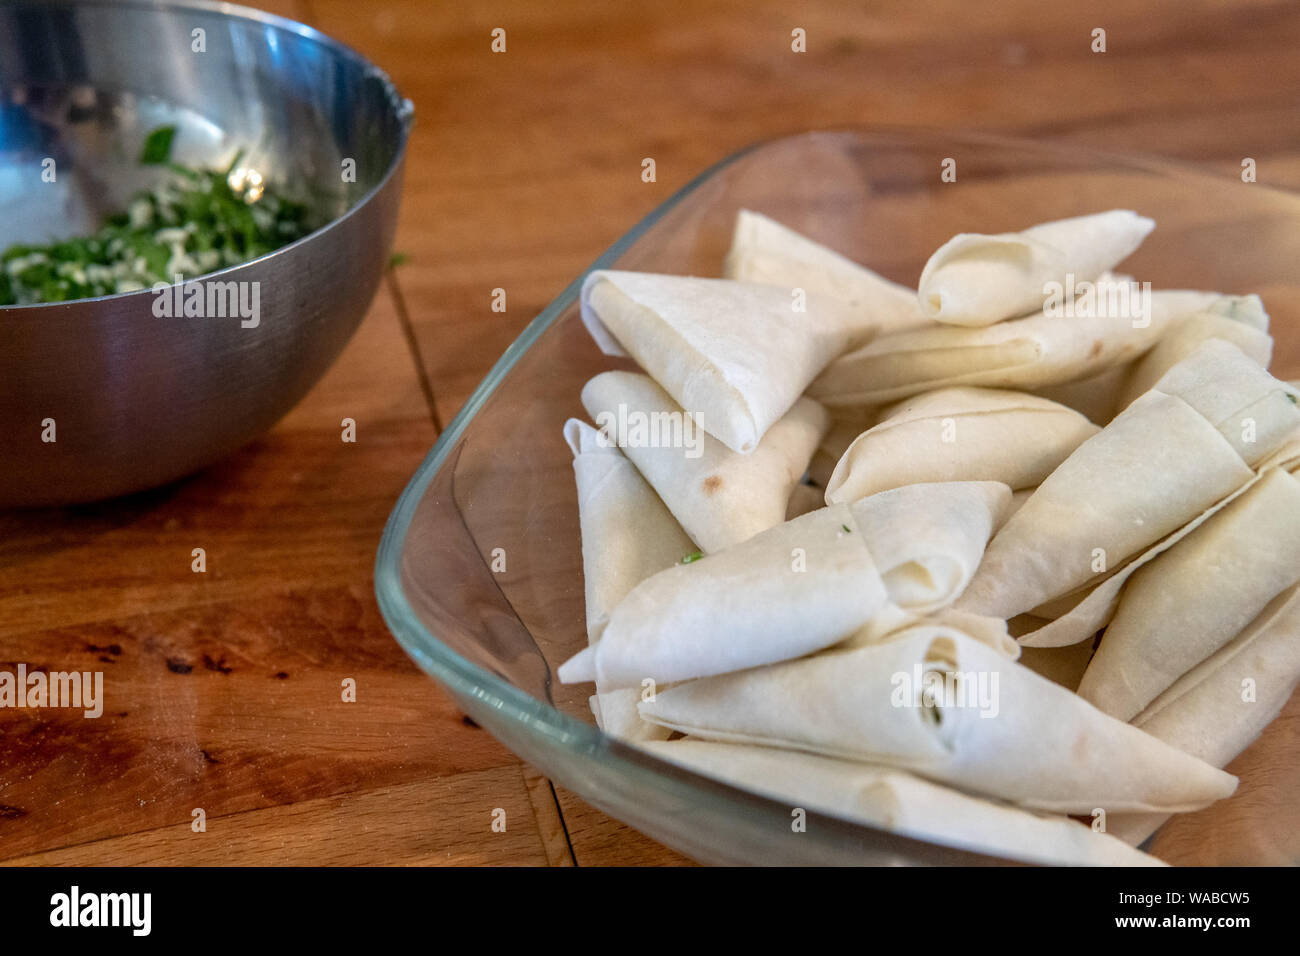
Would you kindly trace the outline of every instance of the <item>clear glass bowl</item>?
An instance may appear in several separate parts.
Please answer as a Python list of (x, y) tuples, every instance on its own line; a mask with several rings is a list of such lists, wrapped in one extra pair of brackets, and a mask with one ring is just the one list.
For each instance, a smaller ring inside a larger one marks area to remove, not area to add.
[[(587, 703), (591, 687), (559, 685), (553, 669), (585, 645), (581, 554), (571, 454), (560, 433), (565, 418), (582, 415), (580, 388), (594, 373), (628, 364), (600, 353), (580, 322), (577, 304), (581, 275), (513, 343), (439, 439), (407, 487), (386, 526), (376, 565), (376, 592), (387, 624), (414, 660), (448, 689), (468, 714), (527, 761), (598, 808), (704, 863), (868, 864), (1001, 862), (811, 813), (806, 832), (792, 833), (790, 807), (681, 770), (605, 736), (593, 724)], [(1262, 294), (1277, 342), (1273, 370), (1282, 377), (1300, 377), (1300, 197), (1164, 163), (1029, 142), (935, 131), (852, 130), (803, 134), (750, 147), (704, 172), (623, 237), (591, 267), (719, 276), (738, 208), (763, 212), (899, 281), (913, 286), (929, 253), (956, 232), (1015, 230), (1031, 223), (1113, 208), (1133, 208), (1156, 219), (1159, 227), (1123, 269), (1159, 287)], [(1243, 778), (1233, 799), (1173, 825), (1187, 831), (1164, 856), (1204, 862), (1202, 835), (1224, 826), (1247, 863), (1300, 860), (1296, 788), (1264, 785), (1276, 761), (1297, 762), (1285, 715), (1233, 767)], [(941, 162), (956, 159), (957, 182), (941, 181)], [(493, 573), (493, 555), (505, 557), (505, 571)]]

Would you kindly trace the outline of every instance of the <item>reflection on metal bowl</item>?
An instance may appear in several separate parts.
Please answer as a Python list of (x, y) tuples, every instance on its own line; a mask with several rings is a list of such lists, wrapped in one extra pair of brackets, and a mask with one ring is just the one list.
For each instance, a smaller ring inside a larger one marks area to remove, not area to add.
[(222, 3), (0, 1), (0, 248), (88, 234), (159, 174), (138, 164), (141, 142), (158, 125), (176, 126), (173, 160), (217, 169), (242, 151), (241, 166), (311, 207), (321, 227), (275, 252), (203, 277), (203, 315), (168, 315), (153, 290), (41, 305), (0, 307), (0, 505), (60, 504), (110, 497), (162, 484), (213, 462), (268, 428), (296, 403), (334, 360), (366, 312), (388, 260), (400, 200), (402, 161), (413, 110), (381, 71), (345, 47), (301, 24)]

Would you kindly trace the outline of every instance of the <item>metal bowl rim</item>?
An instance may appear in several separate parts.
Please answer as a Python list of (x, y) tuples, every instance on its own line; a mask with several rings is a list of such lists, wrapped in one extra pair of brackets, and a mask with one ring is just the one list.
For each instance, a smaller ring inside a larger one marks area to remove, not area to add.
[[(378, 182), (342, 214), (291, 243), (251, 260), (189, 278), (185, 282), (210, 279), (270, 261), (324, 235), (356, 214), (388, 186), (396, 171), (401, 167), (414, 117), (414, 109), (410, 100), (403, 97), (387, 73), (354, 49), (310, 26), (279, 15), (219, 0), (42, 0), (41, 4), (27, 0), (0, 0), (0, 7), (27, 5), (46, 7), (73, 7), (94, 6), (116, 8), (129, 7), (174, 10), (199, 10), (231, 18), (250, 21), (290, 32), (317, 43), (360, 65), (383, 84), (390, 104), (401, 125), (401, 134), (391, 161)], [(155, 295), (153, 288), (56, 302), (0, 305), (0, 313), (6, 322), (21, 320), (31, 314), (33, 321), (40, 321), (34, 313), (95, 303)], [(173, 282), (166, 287), (173, 288), (178, 284)]]

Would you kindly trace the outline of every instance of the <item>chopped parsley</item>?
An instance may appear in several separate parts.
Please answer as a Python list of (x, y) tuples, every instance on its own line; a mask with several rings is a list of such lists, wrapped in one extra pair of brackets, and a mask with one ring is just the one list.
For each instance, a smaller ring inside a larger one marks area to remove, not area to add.
[(142, 150), (141, 163), (166, 167), (167, 178), (152, 190), (135, 196), (126, 211), (111, 217), (94, 235), (58, 241), (46, 245), (14, 244), (0, 254), (0, 305), (22, 305), (65, 301), (147, 289), (160, 282), (173, 283), (178, 275), (191, 278), (248, 261), (295, 241), (310, 231), (306, 206), (282, 198), (269, 189), (256, 171), (241, 167), (239, 154), (224, 171), (190, 168), (168, 161), (175, 128), (163, 127), (150, 133)]
[(165, 163), (169, 160), (172, 142), (175, 134), (175, 126), (164, 126), (156, 129), (147, 136), (139, 161), (143, 165), (157, 165)]

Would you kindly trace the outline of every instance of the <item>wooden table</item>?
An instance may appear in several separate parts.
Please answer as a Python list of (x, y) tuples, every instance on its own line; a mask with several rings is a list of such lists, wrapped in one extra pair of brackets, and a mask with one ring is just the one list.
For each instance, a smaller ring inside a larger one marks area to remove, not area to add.
[[(681, 858), (555, 788), (461, 715), (388, 636), (372, 595), (371, 568), (382, 525), (397, 495), (446, 422), (521, 328), (608, 244), (704, 166), (753, 140), (807, 128), (869, 123), (979, 128), (1178, 157), (1231, 173), (1246, 155), (1257, 159), (1260, 182), (1300, 186), (1300, 6), (1285, 0), (1116, 0), (1082, 5), (1020, 0), (985, 5), (956, 0), (825, 3), (759, 2), (618, 4), (590, 2), (434, 4), (421, 0), (278, 0), (269, 7), (347, 41), (384, 67), (417, 106), (397, 248), (409, 259), (393, 271), (345, 355), (291, 415), (228, 461), (167, 488), (100, 505), (0, 515), (0, 663), (107, 671), (107, 712), (95, 722), (60, 711), (6, 711), (0, 718), (0, 859), (14, 863), (502, 863), (535, 864), (682, 863)], [(1198, 845), (1174, 829), (1163, 849), (1184, 861), (1226, 859), (1227, 847)], [(341, 418), (357, 420), (358, 442), (339, 442)], [(191, 572), (192, 548), (207, 549), (207, 573)], [(492, 289), (508, 290), (508, 312), (491, 311)], [(657, 182), (641, 181), (642, 158), (656, 159)], [(506, 29), (507, 52), (492, 53), (490, 32)], [(341, 681), (357, 680), (357, 703), (341, 701)], [(793, 29), (806, 30), (807, 53), (791, 51)], [(1106, 53), (1091, 52), (1096, 27), (1106, 29)], [(493, 809), (507, 810), (506, 832), (492, 831)], [(1279, 771), (1278, 787), (1300, 786), (1295, 771)], [(1300, 738), (1294, 705), (1283, 732)]]

